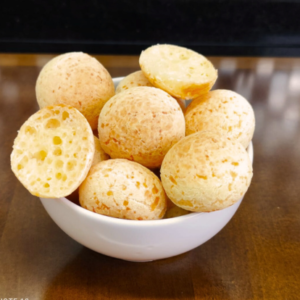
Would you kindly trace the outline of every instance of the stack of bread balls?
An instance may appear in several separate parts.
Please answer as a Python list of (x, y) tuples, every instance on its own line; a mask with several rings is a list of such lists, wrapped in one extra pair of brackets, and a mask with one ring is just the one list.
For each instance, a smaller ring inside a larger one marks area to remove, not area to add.
[[(252, 165), (246, 150), (253, 136), (255, 125), (253, 109), (246, 99), (231, 90), (211, 90), (217, 78), (217, 71), (209, 60), (192, 50), (172, 45), (155, 45), (143, 51), (139, 59), (141, 70), (124, 77), (115, 90), (111, 76), (101, 63), (87, 54), (79, 52), (67, 53), (56, 57), (46, 64), (39, 74), (36, 85), (36, 96), (40, 109), (23, 124), (14, 143), (11, 159), (12, 170), (23, 185), (34, 195), (45, 198), (65, 197), (78, 192), (79, 202), (82, 207), (93, 212), (111, 217), (135, 220), (151, 220), (178, 217), (193, 212), (208, 212), (223, 209), (234, 204), (246, 193), (252, 178)], [(192, 101), (186, 109), (186, 100)]]

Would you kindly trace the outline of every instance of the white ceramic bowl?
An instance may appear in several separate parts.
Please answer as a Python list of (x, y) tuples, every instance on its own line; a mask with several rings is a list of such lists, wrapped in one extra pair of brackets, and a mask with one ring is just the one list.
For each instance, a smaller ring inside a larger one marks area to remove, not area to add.
[[(72, 238), (81, 244), (97, 252), (113, 257), (126, 260), (138, 262), (148, 261), (166, 258), (178, 255), (193, 249), (204, 243), (218, 233), (230, 220), (238, 208), (243, 198), (232, 206), (219, 211), (207, 213), (193, 213), (175, 218), (149, 221), (139, 221), (118, 219), (97, 214), (87, 210), (77, 205), (66, 198), (52, 199), (47, 199), (41, 198), (41, 202), (48, 213), (55, 223), (67, 234)], [(251, 142), (248, 148), (248, 155), (253, 163), (253, 147)], [(115, 85), (123, 78), (114, 78)]]

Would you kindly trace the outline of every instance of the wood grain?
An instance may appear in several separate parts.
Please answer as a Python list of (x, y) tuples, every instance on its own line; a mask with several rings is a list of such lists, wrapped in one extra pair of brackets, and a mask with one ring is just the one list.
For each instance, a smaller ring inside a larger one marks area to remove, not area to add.
[[(300, 59), (252, 58), (210, 58), (219, 70), (219, 77), (215, 88), (233, 89), (245, 96), (251, 103), (255, 111), (257, 125), (254, 140), (254, 176), (251, 186), (235, 216), (221, 232), (205, 244), (190, 252), (173, 258), (146, 263), (132, 263), (108, 257), (92, 251), (75, 242), (57, 227), (44, 210), (38, 198), (31, 196), (16, 179), (10, 169), (9, 157), (17, 131), (25, 120), (37, 110), (34, 88), (36, 79), (42, 65), (53, 56), (33, 55), (6, 55), (0, 55), (0, 185), (0, 298), (59, 299), (229, 299), (277, 299), (300, 299), (300, 165)], [(114, 77), (125, 75), (138, 69), (138, 57), (98, 56)]]

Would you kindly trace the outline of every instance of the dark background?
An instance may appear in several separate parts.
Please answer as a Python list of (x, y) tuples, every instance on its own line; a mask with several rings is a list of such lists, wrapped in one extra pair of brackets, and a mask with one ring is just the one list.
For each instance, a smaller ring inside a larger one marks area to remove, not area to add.
[(47, 53), (58, 53), (72, 51), (83, 51), (96, 54), (137, 54), (150, 45), (158, 43), (170, 43), (185, 46), (207, 55), (282, 56), (300, 56), (300, 1), (228, 1), (212, 0), (208, 1), (194, 0), (142, 0), (138, 1), (122, 0), (99, 1), (94, 0), (78, 1), (44, 1), (40, 0), (8, 1), (2, 1), (0, 12), (0, 52)]

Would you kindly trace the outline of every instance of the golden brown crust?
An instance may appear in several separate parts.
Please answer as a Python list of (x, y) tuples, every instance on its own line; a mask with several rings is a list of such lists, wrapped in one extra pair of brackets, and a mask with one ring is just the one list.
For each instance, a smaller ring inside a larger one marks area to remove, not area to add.
[(217, 78), (217, 73), (210, 61), (200, 54), (188, 49), (182, 47), (171, 45), (155, 45), (143, 51), (140, 57), (140, 66), (144, 74), (153, 85), (167, 92), (173, 96), (184, 100), (193, 99), (207, 92), (211, 89)]
[(36, 85), (36, 95), (39, 106), (42, 108), (49, 105), (62, 104), (70, 105), (78, 109), (87, 119), (93, 129), (97, 129), (98, 117), (102, 108), (107, 101), (115, 94), (113, 81), (110, 75), (100, 62), (94, 58), (84, 53), (78, 52), (74, 52), (57, 56), (46, 64), (41, 71), (38, 77)]
[(186, 136), (201, 131), (215, 131), (227, 136), (231, 140), (240, 142), (246, 149), (252, 139), (255, 127), (255, 119), (253, 109), (247, 100), (240, 95), (230, 90), (215, 90), (193, 100), (186, 110), (185, 114), (186, 128)]
[(168, 197), (178, 206), (189, 211), (208, 212), (222, 209), (234, 204), (244, 195), (250, 184), (252, 177), (252, 166), (247, 152), (239, 142), (231, 142), (226, 137), (214, 132), (203, 131), (188, 136), (183, 139), (174, 146), (166, 155), (161, 168), (161, 180)]
[(163, 91), (156, 88), (146, 87), (136, 87), (118, 94), (109, 100), (104, 107), (100, 115), (98, 129), (101, 146), (105, 152), (109, 154), (112, 158), (124, 158), (138, 162), (143, 165), (150, 168), (155, 168), (160, 166), (165, 155), (172, 146), (185, 136), (185, 126), (183, 113), (175, 99)]
[(112, 160), (103, 161), (92, 167), (87, 177), (79, 189), (79, 199), (81, 206), (91, 211), (113, 217), (126, 219), (139, 220), (152, 220), (162, 218), (166, 210), (166, 201), (165, 194), (160, 181), (151, 171), (137, 163), (122, 159), (110, 159)]

